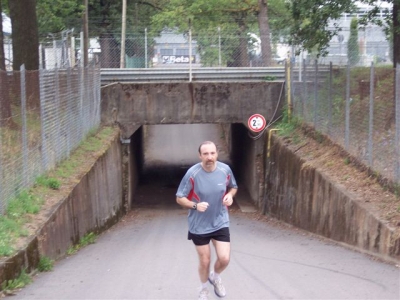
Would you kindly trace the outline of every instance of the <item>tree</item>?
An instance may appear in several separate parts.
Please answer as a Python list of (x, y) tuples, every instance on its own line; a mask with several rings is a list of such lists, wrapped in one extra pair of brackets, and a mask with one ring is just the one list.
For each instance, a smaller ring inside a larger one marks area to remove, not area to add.
[(348, 58), (349, 64), (353, 66), (357, 64), (358, 63), (360, 58), (359, 54), (358, 33), (358, 22), (356, 18), (351, 19), (350, 30), (350, 35), (347, 46), (348, 50)]
[(19, 70), (20, 66), (24, 63), (27, 70), (39, 70), (39, 49), (38, 30), (36, 14), (36, 0), (13, 0), (9, 2), (10, 17), (13, 31), (12, 35), (13, 57), (13, 66), (14, 70)]
[(5, 126), (13, 124), (11, 117), (12, 117), (11, 106), (9, 94), (8, 90), (9, 90), (8, 78), (6, 71), (5, 59), (3, 37), (3, 30), (2, 21), (3, 23), (2, 14), (2, 1), (0, 0), (0, 88), (0, 126)]
[(37, 0), (36, 10), (37, 14), (37, 18), (38, 28), (39, 37), (46, 37), (50, 33), (57, 33), (67, 29), (75, 28), (78, 33), (80, 30), (81, 24), (77, 22), (81, 17), (84, 7), (81, 0)]
[[(223, 54), (225, 62), (229, 66), (246, 66), (249, 64), (248, 53), (248, 44), (251, 40), (249, 33), (258, 33), (261, 37), (261, 44), (264, 62), (264, 66), (269, 64), (268, 57), (271, 57), (270, 29), (269, 27), (268, 4), (271, 1), (261, 0), (250, 0), (246, 1), (234, 0), (221, 0), (217, 1), (201, 0), (194, 1), (172, 0), (163, 7), (162, 12), (156, 15), (153, 20), (159, 31), (166, 27), (172, 28), (184, 33), (188, 31), (188, 20), (191, 20), (193, 37), (197, 40), (202, 55), (202, 63), (206, 62), (215, 48), (215, 39), (210, 36), (213, 32), (216, 37), (219, 33), (225, 50)], [(271, 2), (280, 4), (284, 2), (280, 0), (274, 0)], [(217, 34), (217, 27), (220, 31)]]
[[(343, 13), (349, 13), (357, 11), (356, 2), (361, 3), (368, 4), (370, 7), (369, 13), (363, 18), (359, 20), (360, 26), (370, 22), (383, 26), (386, 30), (388, 38), (391, 37), (393, 42), (393, 58), (394, 68), (400, 61), (400, 18), (399, 14), (400, 4), (400, 0), (388, 0), (384, 1), (378, 0), (363, 0), (359, 1), (347, 0), (329, 1), (331, 0), (293, 0), (287, 3), (293, 20), (290, 31), (290, 43), (301, 47), (301, 49), (310, 51), (314, 49), (321, 55), (327, 54), (326, 50), (332, 37), (338, 34), (341, 29), (334, 21), (339, 19)], [(386, 14), (386, 18), (383, 22), (379, 15), (382, 2), (384, 2), (392, 4), (392, 10), (387, 9)], [(333, 20), (333, 28), (328, 30), (328, 23)]]
[(314, 0), (293, 0), (287, 3), (292, 17), (292, 21), (290, 29), (289, 42), (293, 45), (298, 46), (302, 49), (312, 52), (316, 51), (320, 55), (326, 55), (326, 50), (332, 37), (338, 34), (341, 29), (337, 23), (333, 23), (333, 28), (328, 29), (329, 21), (339, 19), (344, 12), (350, 12), (355, 8), (352, 0), (339, 0), (335, 1), (325, 0), (320, 1)]
[(258, 0), (259, 9), (258, 14), (258, 21), (260, 33), (261, 43), (261, 49), (262, 61), (264, 66), (268, 66), (271, 65), (271, 50), (270, 31), (268, 19), (268, 11), (267, 0)]
[[(91, 36), (98, 36), (102, 50), (100, 59), (101, 67), (118, 68), (120, 63), (120, 54), (121, 20), (122, 2), (119, 0), (103, 0), (101, 1), (91, 1), (89, 5), (89, 28)], [(127, 32), (134, 32), (138, 35), (144, 36), (145, 29), (150, 23), (150, 18), (158, 11), (163, 2), (170, 2), (166, 0), (149, 0), (147, 1), (136, 0), (132, 1), (128, 1), (127, 14)], [(139, 51), (136, 43), (134, 46), (136, 52)]]

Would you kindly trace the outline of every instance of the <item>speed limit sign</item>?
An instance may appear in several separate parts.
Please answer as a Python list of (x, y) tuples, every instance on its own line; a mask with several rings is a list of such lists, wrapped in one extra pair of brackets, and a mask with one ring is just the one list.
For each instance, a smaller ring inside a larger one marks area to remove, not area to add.
[(254, 132), (259, 132), (263, 130), (266, 126), (266, 121), (264, 117), (262, 115), (258, 114), (254, 114), (249, 118), (248, 123), (249, 128)]

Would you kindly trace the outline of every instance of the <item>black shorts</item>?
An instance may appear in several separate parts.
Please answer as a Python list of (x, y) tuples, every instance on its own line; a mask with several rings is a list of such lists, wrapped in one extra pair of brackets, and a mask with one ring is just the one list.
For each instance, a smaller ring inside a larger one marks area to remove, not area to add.
[(194, 234), (190, 232), (188, 232), (188, 239), (193, 241), (194, 244), (198, 246), (205, 245), (209, 244), (210, 240), (213, 239), (219, 241), (226, 242), (230, 242), (230, 236), (229, 227), (225, 227), (213, 232), (206, 234)]

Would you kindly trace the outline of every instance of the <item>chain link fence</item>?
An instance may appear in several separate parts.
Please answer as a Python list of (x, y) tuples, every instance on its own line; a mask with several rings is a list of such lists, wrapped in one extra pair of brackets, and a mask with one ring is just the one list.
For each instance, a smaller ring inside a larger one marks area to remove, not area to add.
[(54, 167), (60, 162), (68, 157), (90, 131), (97, 128), (100, 124), (100, 70), (97, 66), (93, 65), (85, 68), (49, 69), (42, 69), (38, 71), (26, 71), (22, 66), (20, 71), (6, 72), (0, 70), (0, 110), (1, 114), (0, 123), (0, 212), (4, 213), (7, 203), (24, 190), (29, 189), (38, 177)]
[(292, 87), (293, 111), (294, 115), (313, 127), (318, 131), (329, 136), (331, 140), (342, 146), (348, 152), (383, 177), (398, 183), (400, 179), (399, 166), (400, 162), (399, 149), (400, 123), (400, 67), (394, 69), (390, 66), (377, 66), (373, 63), (368, 67), (334, 66), (331, 62), (329, 66), (318, 64), (318, 61), (308, 64), (305, 60), (302, 67), (293, 69), (290, 83)]
[[(189, 63), (193, 67), (258, 67), (263, 66), (261, 55), (261, 47), (260, 40), (255, 34), (247, 33), (243, 36), (235, 35), (222, 35), (217, 27), (213, 33), (191, 36), (187, 33), (162, 32), (159, 36), (146, 32), (142, 34), (127, 34), (125, 41), (125, 54), (123, 66), (127, 68), (170, 68), (175, 67), (182, 68), (189, 67)], [(81, 64), (81, 36), (65, 35), (61, 38), (42, 38), (40, 45), (40, 67), (46, 69), (74, 67)], [(115, 34), (108, 38), (92, 37), (89, 43), (89, 60), (100, 64), (101, 68), (121, 68), (121, 35)], [(272, 66), (282, 66), (290, 48), (286, 45), (278, 43), (272, 47)], [(12, 70), (12, 41), (8, 39), (5, 43), (5, 54), (7, 61), (7, 68)]]

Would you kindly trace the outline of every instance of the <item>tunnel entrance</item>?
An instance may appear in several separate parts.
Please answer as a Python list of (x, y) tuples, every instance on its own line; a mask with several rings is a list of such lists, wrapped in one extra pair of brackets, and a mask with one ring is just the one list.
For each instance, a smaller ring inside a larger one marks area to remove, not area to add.
[[(245, 194), (252, 198), (256, 195), (252, 202), (258, 202), (259, 180), (255, 175), (256, 169), (255, 157), (256, 149), (254, 142), (249, 136), (247, 128), (242, 124), (180, 124), (144, 125), (137, 129), (131, 138), (129, 159), (130, 163), (129, 188), (130, 192), (129, 203), (131, 209), (138, 206), (151, 205), (176, 208), (175, 194), (181, 179), (189, 167), (200, 161), (198, 154), (198, 147), (204, 140), (210, 140), (216, 143), (219, 154), (218, 160), (230, 165), (238, 182), (241, 195)], [(249, 188), (254, 190), (248, 192)]]

